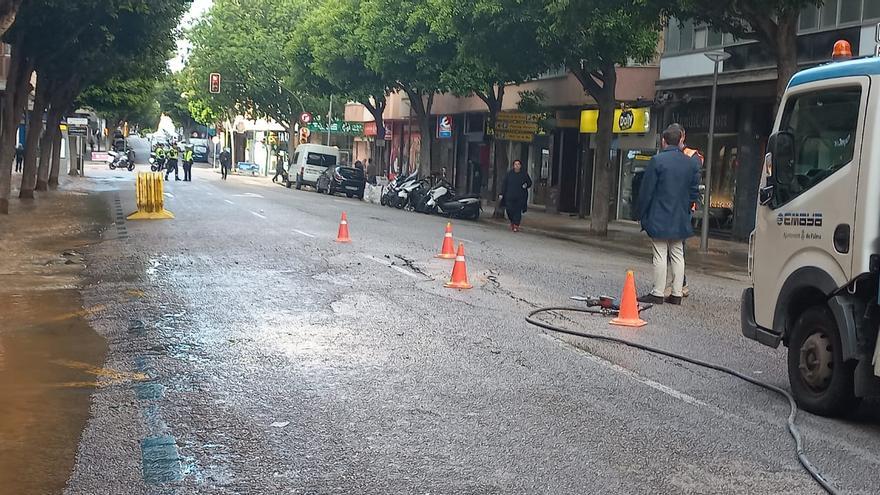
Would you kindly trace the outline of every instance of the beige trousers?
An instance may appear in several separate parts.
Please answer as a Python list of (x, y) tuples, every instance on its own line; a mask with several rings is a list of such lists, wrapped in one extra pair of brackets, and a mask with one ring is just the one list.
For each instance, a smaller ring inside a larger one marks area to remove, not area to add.
[(654, 281), (652, 294), (659, 297), (664, 297), (665, 288), (667, 287), (667, 271), (672, 270), (672, 290), (671, 295), (681, 297), (684, 278), (685, 266), (682, 240), (668, 240), (652, 239), (653, 253), (653, 261)]

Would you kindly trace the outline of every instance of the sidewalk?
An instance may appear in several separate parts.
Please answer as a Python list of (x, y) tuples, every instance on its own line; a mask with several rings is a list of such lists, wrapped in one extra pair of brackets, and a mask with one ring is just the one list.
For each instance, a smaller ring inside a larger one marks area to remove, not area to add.
[[(551, 214), (530, 208), (524, 216), (522, 231), (529, 233), (538, 233), (554, 238), (566, 240), (595, 247), (616, 253), (622, 252), (632, 256), (650, 258), (652, 249), (649, 237), (641, 229), (637, 223), (625, 222), (613, 222), (609, 225), (607, 238), (589, 233), (590, 220), (565, 213)], [(688, 240), (686, 246), (686, 256), (688, 268), (718, 275), (726, 275), (741, 279), (747, 276), (748, 244), (709, 238), (709, 253), (702, 253), (699, 249), (700, 240), (698, 235)], [(507, 228), (508, 223), (507, 219), (497, 219), (492, 217), (495, 207), (493, 203), (485, 203), (481, 220)]]

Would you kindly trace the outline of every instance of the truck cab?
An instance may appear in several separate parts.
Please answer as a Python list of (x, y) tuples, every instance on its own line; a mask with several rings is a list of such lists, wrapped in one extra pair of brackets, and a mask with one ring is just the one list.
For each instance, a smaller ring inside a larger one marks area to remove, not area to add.
[(880, 395), (880, 362), (878, 358), (878, 272), (880, 268), (880, 58), (868, 58), (828, 64), (799, 72), (791, 80), (785, 91), (767, 148), (759, 195), (755, 229), (750, 240), (749, 269), (752, 286), (743, 292), (741, 318), (744, 336), (774, 348), (782, 344), (787, 347), (788, 375), (794, 397), (803, 409), (826, 416), (842, 416), (855, 409), (862, 397)]

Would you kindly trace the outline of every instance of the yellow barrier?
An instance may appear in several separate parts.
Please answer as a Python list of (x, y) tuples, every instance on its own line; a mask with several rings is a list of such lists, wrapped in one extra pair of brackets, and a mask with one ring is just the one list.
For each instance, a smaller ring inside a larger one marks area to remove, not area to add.
[(164, 203), (163, 180), (162, 174), (157, 172), (140, 172), (137, 176), (136, 187), (138, 211), (126, 217), (131, 220), (142, 219), (173, 219), (174, 215), (170, 212), (164, 209)]

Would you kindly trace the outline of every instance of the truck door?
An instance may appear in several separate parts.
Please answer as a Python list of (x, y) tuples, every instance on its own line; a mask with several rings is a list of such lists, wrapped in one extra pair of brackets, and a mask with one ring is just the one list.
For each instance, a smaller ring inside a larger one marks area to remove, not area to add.
[(807, 84), (788, 90), (776, 128), (793, 134), (793, 166), (775, 171), (769, 165), (765, 167), (763, 184), (773, 184), (773, 191), (768, 202), (757, 208), (753, 269), (756, 321), (760, 327), (782, 331), (774, 326), (774, 312), (783, 286), (797, 269), (806, 266), (825, 271), (839, 288), (852, 278), (852, 243), (861, 146), (870, 81), (867, 77), (856, 76)]

